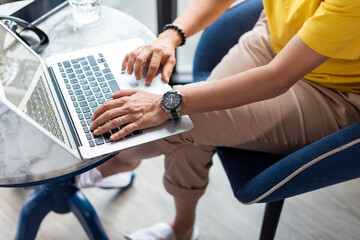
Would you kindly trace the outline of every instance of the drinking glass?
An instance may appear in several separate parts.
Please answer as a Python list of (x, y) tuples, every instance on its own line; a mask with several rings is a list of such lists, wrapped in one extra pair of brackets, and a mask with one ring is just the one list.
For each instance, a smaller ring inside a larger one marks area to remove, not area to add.
[(101, 0), (69, 0), (70, 5), (72, 6), (73, 16), (76, 22), (80, 24), (87, 24), (95, 22), (100, 19), (101, 5)]

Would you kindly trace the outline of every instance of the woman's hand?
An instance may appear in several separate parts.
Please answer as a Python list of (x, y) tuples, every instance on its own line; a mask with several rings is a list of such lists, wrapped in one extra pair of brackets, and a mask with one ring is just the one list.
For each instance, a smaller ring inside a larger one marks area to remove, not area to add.
[(117, 140), (122, 138), (134, 131), (157, 126), (169, 119), (168, 115), (165, 112), (160, 105), (161, 95), (151, 93), (137, 89), (129, 89), (120, 91), (112, 95), (113, 100), (103, 103), (94, 113), (92, 119), (94, 120), (90, 127), (95, 135), (100, 135), (118, 127), (125, 125), (122, 129), (109, 137), (112, 140)]
[(126, 55), (123, 61), (122, 66), (123, 72), (127, 67), (127, 72), (130, 74), (134, 73), (137, 80), (140, 80), (142, 77), (142, 71), (145, 63), (148, 63), (149, 67), (147, 72), (145, 84), (150, 85), (152, 81), (158, 72), (161, 71), (162, 75), (162, 78), (165, 83), (168, 83), (174, 67), (176, 62), (175, 53), (175, 49), (178, 44), (178, 37), (179, 37), (175, 31), (167, 31), (159, 35), (159, 38), (155, 41), (149, 44), (142, 46), (131, 52)]

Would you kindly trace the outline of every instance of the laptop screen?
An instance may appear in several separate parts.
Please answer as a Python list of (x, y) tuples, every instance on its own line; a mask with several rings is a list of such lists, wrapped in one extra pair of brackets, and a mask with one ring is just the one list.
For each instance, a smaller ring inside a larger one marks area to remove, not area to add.
[(68, 143), (62, 126), (59, 122), (59, 116), (54, 103), (53, 98), (49, 89), (41, 63), (37, 56), (26, 47), (10, 33), (8, 31), (1, 23), (0, 26), (0, 81), (3, 88), (6, 99), (12, 103), (22, 111), (33, 119), (41, 126), (50, 132), (64, 143)]

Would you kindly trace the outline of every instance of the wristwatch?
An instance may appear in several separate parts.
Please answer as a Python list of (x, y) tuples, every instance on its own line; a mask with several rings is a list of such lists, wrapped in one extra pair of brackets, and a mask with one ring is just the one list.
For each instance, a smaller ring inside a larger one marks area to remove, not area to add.
[(180, 110), (181, 112), (181, 107), (183, 102), (181, 93), (177, 90), (170, 90), (163, 94), (161, 101), (161, 105), (162, 107), (172, 120), (177, 120), (181, 117)]

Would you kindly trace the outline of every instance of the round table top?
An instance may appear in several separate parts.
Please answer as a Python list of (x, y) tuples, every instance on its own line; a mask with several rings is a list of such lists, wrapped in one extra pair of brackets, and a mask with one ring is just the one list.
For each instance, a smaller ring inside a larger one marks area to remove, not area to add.
[[(72, 16), (71, 7), (68, 5), (48, 18), (37, 26), (49, 35), (50, 43), (41, 55), (42, 58), (90, 47), (135, 37), (140, 37), (147, 43), (153, 41), (155, 38), (154, 34), (145, 26), (134, 18), (118, 10), (102, 5), (100, 21), (87, 25), (80, 25), (75, 22)], [(20, 148), (21, 144), (25, 144), (29, 145), (29, 138), (26, 137), (26, 132), (29, 126), (21, 126), (24, 132), (21, 137), (17, 137), (16, 144), (1, 145), (0, 156), (0, 186), (21, 186), (45, 183), (77, 174), (99, 164), (103, 159), (86, 160), (86, 161), (79, 159), (59, 148), (52, 145)], [(21, 1), (12, 3), (0, 5), (0, 10), (2, 14), (10, 14), (15, 11), (26, 5), (29, 1)], [(9, 122), (11, 128), (11, 116), (6, 116), (7, 112), (3, 110), (0, 103), (0, 143), (5, 142), (1, 138), (6, 135), (6, 122)]]

